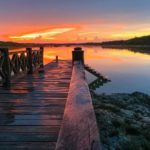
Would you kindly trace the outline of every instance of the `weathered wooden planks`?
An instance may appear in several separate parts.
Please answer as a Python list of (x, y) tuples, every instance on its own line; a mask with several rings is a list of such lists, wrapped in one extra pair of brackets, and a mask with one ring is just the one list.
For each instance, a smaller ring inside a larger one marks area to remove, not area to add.
[[(0, 142), (0, 150), (24, 150), (22, 149), (27, 150), (39, 150), (37, 149), (42, 150), (54, 150), (55, 148), (55, 142), (16, 142), (18, 143), (14, 142)], [(7, 144), (7, 148), (6, 146)]]
[(87, 83), (85, 79), (85, 76), (83, 64), (79, 62), (77, 62), (74, 64), (72, 77), (68, 96), (64, 114), (64, 116), (56, 147), (56, 150), (101, 150), (98, 128), (97, 127), (95, 115), (92, 104), (92, 101)]
[(72, 65), (70, 61), (60, 61), (57, 63), (53, 62), (45, 66), (45, 74), (39, 74), (38, 71), (31, 75), (19, 78), (13, 80), (11, 85), (12, 85), (10, 90), (5, 90), (2, 88), (0, 88), (0, 150), (54, 150), (61, 124), (65, 105), (68, 93), (71, 76), (72, 70)]

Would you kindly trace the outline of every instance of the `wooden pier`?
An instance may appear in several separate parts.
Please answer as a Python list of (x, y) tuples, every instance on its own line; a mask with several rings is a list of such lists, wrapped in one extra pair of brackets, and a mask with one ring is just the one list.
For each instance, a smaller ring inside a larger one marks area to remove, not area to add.
[[(0, 71), (1, 76), (0, 99), (0, 150), (54, 150), (55, 148), (58, 150), (97, 150), (101, 149), (99, 140), (98, 131), (89, 90), (84, 76), (84, 70), (80, 62), (81, 66), (76, 66), (72, 67), (72, 62), (65, 60), (57, 60), (43, 66), (43, 49), (41, 48), (35, 52), (31, 49), (26, 49), (28, 51), (15, 53), (15, 59), (13, 55), (8, 59), (9, 53), (7, 49), (5, 55), (0, 54), (1, 73)], [(81, 68), (77, 79), (80, 84), (85, 92), (78, 94), (79, 90), (73, 81), (78, 67)], [(70, 126), (68, 131), (66, 127), (71, 123), (72, 120), (79, 127)], [(69, 93), (76, 89), (72, 98)], [(81, 115), (86, 118), (84, 122), (78, 122), (82, 120)], [(78, 104), (79, 107), (75, 107), (77, 101), (81, 101)], [(8, 66), (4, 70), (4, 64)], [(19, 71), (15, 72), (15, 71), (17, 66)], [(66, 120), (66, 116), (72, 119)], [(4, 55), (7, 59), (8, 60), (4, 60)], [(72, 70), (76, 70), (74, 72), (72, 75)], [(74, 131), (72, 135), (70, 130)], [(78, 129), (81, 127), (80, 132)], [(83, 111), (77, 111), (79, 109)], [(24, 61), (24, 67), (23, 64), (23, 59)], [(73, 136), (78, 136), (74, 138)], [(71, 86), (71, 84), (75, 85)], [(67, 138), (63, 138), (67, 136)]]

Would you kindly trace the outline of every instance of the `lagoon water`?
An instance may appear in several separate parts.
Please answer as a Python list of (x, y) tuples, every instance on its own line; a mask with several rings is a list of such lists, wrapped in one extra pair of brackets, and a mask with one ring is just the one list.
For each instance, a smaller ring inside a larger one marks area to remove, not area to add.
[[(131, 93), (136, 91), (143, 92), (150, 95), (150, 54), (143, 53), (139, 52), (136, 52), (125, 49), (109, 49), (111, 48), (105, 49), (97, 46), (95, 47), (83, 47), (83, 48), (85, 52), (85, 63), (89, 65), (93, 68), (95, 69), (103, 75), (112, 80), (108, 83), (96, 89), (96, 93), (100, 94), (103, 93), (109, 94), (114, 93)], [(45, 48), (45, 50), (44, 58), (46, 64), (47, 63), (53, 59), (54, 59), (56, 55), (58, 55), (60, 59), (71, 59), (71, 55), (72, 53), (73, 47), (49, 47)], [(92, 75), (88, 73), (86, 73), (87, 75), (87, 79), (89, 83), (95, 80), (96, 78)]]

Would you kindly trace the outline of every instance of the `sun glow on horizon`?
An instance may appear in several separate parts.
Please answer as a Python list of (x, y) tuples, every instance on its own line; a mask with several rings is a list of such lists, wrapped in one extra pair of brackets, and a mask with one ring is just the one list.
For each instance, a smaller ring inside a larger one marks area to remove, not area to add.
[[(47, 30), (36, 29), (35, 31), (24, 30), (22, 31), (18, 31), (18, 34), (14, 32), (10, 35), (5, 36), (6, 38), (4, 39), (9, 40), (16, 42), (25, 42), (38, 43), (38, 42), (45, 43), (50, 43), (48, 42), (56, 43), (60, 43), (58, 42), (65, 43), (70, 43), (75, 42), (73, 43), (88, 42), (99, 42), (113, 40), (124, 40), (136, 37), (145, 36), (150, 34), (150, 28), (147, 27), (147, 25), (137, 26), (130, 26), (126, 24), (120, 24), (122, 25), (115, 24), (111, 24), (107, 25), (102, 23), (98, 25), (93, 24), (87, 25), (72, 25), (54, 26), (49, 28), (47, 27), (46, 26)], [(30, 30), (34, 30), (32, 26)], [(42, 25), (41, 28), (45, 28)], [(13, 30), (16, 31), (18, 30)]]

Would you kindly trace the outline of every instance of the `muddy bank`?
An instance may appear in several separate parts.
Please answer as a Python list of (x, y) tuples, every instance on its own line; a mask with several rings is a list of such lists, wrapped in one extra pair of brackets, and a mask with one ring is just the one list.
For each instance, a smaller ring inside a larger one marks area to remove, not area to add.
[(92, 95), (94, 107), (97, 119), (100, 135), (101, 140), (103, 147), (104, 150), (150, 150), (150, 96), (147, 95), (143, 93), (137, 92), (135, 92), (131, 94), (115, 94), (107, 95), (103, 94), (101, 95), (97, 95), (93, 92), (92, 91)]

